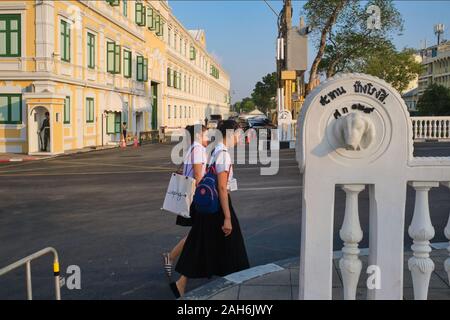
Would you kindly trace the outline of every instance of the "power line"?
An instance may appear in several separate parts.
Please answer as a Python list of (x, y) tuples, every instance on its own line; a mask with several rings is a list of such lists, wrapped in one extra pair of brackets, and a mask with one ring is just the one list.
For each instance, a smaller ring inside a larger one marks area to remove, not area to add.
[(271, 10), (278, 18), (279, 16), (279, 15), (268, 2), (267, 0), (263, 0)]

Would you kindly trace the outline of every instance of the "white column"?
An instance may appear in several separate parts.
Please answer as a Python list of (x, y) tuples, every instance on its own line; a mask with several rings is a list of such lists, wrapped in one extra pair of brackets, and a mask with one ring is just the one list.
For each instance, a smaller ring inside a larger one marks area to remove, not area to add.
[(301, 234), (301, 246), (299, 276), (299, 299), (304, 300), (332, 300), (332, 268), (333, 246), (333, 228), (335, 185), (329, 184), (325, 186), (315, 183), (319, 172), (315, 172), (311, 172), (305, 171), (303, 179), (303, 192)]
[[(444, 233), (446, 237), (449, 241), (449, 246), (448, 244), (447, 250), (449, 253), (449, 257), (450, 255), (450, 215), (449, 213), (449, 218), (446, 226), (444, 230)], [(444, 265), (445, 271), (446, 271), (448, 275), (448, 280), (450, 284), (450, 257), (445, 260)]]
[[(98, 83), (104, 85), (106, 81), (105, 72), (106, 74), (106, 49), (104, 29), (104, 25), (100, 25), (98, 33), (98, 41), (97, 45), (98, 49), (95, 54), (98, 55), (99, 66), (98, 67), (97, 77)], [(134, 72), (133, 75), (135, 74)]]
[(434, 264), (429, 255), (432, 249), (431, 249), (429, 240), (433, 238), (435, 234), (435, 231), (431, 223), (428, 199), (428, 192), (432, 187), (436, 187), (440, 184), (437, 182), (411, 182), (410, 185), (416, 190), (415, 207), (412, 222), (408, 230), (409, 235), (413, 240), (412, 251), (413, 249), (413, 257), (410, 258), (408, 262), (408, 266), (412, 276), (414, 293), (415, 300), (427, 300), (428, 290), (431, 274), (434, 269)]
[(369, 251), (368, 264), (373, 265), (378, 267), (380, 271), (379, 278), (380, 282), (378, 287), (370, 287), (367, 291), (367, 299), (372, 300), (399, 300), (403, 299), (404, 232), (405, 206), (407, 190), (407, 186), (406, 181), (393, 177), (386, 179), (381, 183), (380, 182), (375, 185), (369, 185), (370, 212), (369, 217)]
[(51, 72), (53, 67), (53, 54), (55, 50), (54, 45), (54, 36), (55, 32), (54, 19), (54, 2), (46, 0), (41, 2), (37, 1), (35, 5), (36, 23), (36, 33), (35, 37), (36, 49), (36, 60), (37, 62), (36, 71), (45, 72)]
[(343, 280), (344, 292), (344, 300), (355, 300), (358, 281), (359, 279), (362, 267), (362, 263), (358, 256), (360, 251), (358, 248), (358, 243), (363, 239), (363, 233), (360, 225), (358, 209), (358, 195), (365, 187), (365, 185), (343, 185), (342, 188), (346, 194), (346, 203), (344, 221), (340, 233), (340, 238), (344, 241), (343, 256), (339, 262)]
[[(449, 244), (447, 248), (448, 253), (449, 251), (449, 257), (450, 255), (450, 215), (449, 213), (449, 218), (446, 226), (444, 230), (445, 237), (449, 240)], [(448, 279), (450, 284), (450, 257), (446, 259), (444, 263), (444, 268), (448, 275)], [(446, 183), (442, 183), (442, 184), (450, 189), (450, 182), (444, 182)]]
[(73, 63), (76, 71), (74, 73), (78, 79), (82, 80), (86, 78), (84, 72), (85, 68), (85, 61), (83, 61), (83, 52), (86, 48), (85, 43), (83, 43), (83, 34), (84, 32), (82, 23), (83, 19), (80, 10), (77, 10), (74, 18), (74, 22), (72, 30), (75, 35), (76, 50), (75, 54), (76, 58)]

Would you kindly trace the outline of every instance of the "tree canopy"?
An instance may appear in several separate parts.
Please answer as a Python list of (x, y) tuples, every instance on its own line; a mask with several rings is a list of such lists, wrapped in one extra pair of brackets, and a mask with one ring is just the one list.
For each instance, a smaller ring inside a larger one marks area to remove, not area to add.
[[(374, 52), (378, 52), (390, 44), (390, 38), (394, 32), (401, 32), (403, 28), (403, 21), (399, 12), (395, 7), (392, 0), (374, 0), (363, 2), (356, 0), (308, 0), (304, 7), (308, 24), (315, 30), (312, 34), (316, 41), (317, 53), (310, 70), (310, 79), (306, 89), (308, 93), (311, 89), (321, 71), (329, 77), (340, 71), (349, 70), (354, 63), (360, 62), (369, 59)], [(380, 10), (380, 29), (374, 28), (370, 25), (371, 14), (369, 8), (375, 4)]]
[(427, 88), (419, 99), (417, 106), (418, 111), (419, 115), (424, 116), (450, 116), (450, 89), (441, 85), (431, 84)]

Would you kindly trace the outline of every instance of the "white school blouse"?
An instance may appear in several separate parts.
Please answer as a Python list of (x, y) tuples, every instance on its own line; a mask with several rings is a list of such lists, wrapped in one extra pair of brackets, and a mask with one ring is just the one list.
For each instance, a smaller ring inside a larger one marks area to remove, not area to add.
[(199, 143), (196, 140), (189, 148), (184, 160), (183, 175), (188, 176), (194, 179), (194, 171), (193, 164), (202, 164), (202, 171), (201, 173), (203, 177), (206, 172), (207, 158), (206, 149)]
[(215, 148), (212, 154), (210, 162), (211, 162), (215, 161), (217, 174), (218, 173), (227, 172), (229, 173), (228, 178), (228, 190), (230, 190), (230, 183), (233, 179), (233, 169), (231, 157), (228, 151), (228, 149), (223, 143), (219, 143)]

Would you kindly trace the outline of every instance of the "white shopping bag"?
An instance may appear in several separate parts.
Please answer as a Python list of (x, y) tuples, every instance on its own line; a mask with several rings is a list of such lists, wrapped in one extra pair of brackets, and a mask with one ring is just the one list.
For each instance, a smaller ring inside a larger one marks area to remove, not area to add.
[(171, 177), (167, 191), (162, 209), (178, 215), (182, 216), (186, 218), (190, 218), (190, 208), (193, 198), (195, 191), (195, 179), (175, 173), (172, 173)]

